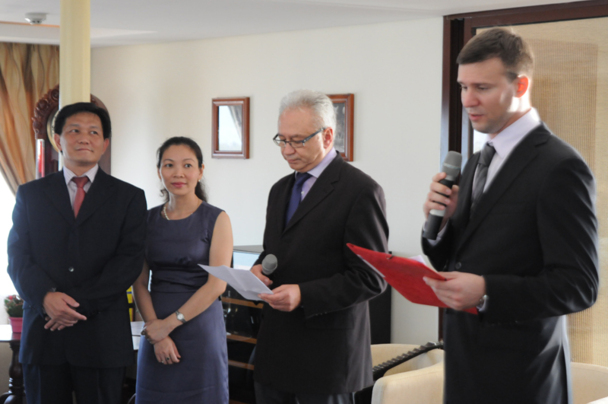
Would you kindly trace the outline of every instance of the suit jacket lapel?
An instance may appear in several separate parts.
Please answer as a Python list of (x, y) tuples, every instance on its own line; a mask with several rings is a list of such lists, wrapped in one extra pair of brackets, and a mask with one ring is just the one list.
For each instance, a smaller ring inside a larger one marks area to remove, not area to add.
[(70, 201), (69, 193), (65, 181), (63, 170), (50, 177), (45, 190), (52, 204), (69, 223), (73, 223), (75, 219), (72, 207)]
[(76, 219), (76, 224), (80, 225), (100, 207), (113, 193), (113, 184), (109, 175), (104, 172), (100, 168), (97, 173), (94, 180), (85, 197), (77, 218)]
[[(544, 125), (532, 131), (524, 138), (520, 144), (515, 147), (494, 178), (488, 189), (484, 193), (480, 200), (475, 214), (466, 227), (460, 243), (459, 248), (462, 247), (498, 201), (511, 185), (519, 176), (524, 169), (538, 154), (537, 145), (545, 142), (551, 134)], [(469, 194), (469, 200), (467, 201), (470, 205), (470, 192), (466, 192)], [(472, 185), (473, 175), (470, 179)]]
[[(285, 231), (289, 230), (292, 227), (298, 222), (309, 212), (327, 197), (334, 189), (333, 183), (339, 180), (341, 164), (346, 164), (343, 160), (340, 154), (336, 154), (336, 156), (317, 179), (305, 198), (300, 204), (290, 221), (285, 227)], [(291, 187), (289, 187), (287, 199), (288, 200), (291, 191)]]

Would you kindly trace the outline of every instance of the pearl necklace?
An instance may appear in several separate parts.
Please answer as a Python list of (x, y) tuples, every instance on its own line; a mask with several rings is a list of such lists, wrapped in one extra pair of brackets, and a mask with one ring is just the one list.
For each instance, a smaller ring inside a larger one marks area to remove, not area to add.
[[(168, 203), (164, 204), (162, 211), (164, 216), (166, 220), (173, 220), (169, 218), (166, 208), (167, 208), (167, 204)], [(197, 206), (191, 214), (190, 212), (190, 215), (194, 213), (202, 203), (203, 202), (199, 199)]]

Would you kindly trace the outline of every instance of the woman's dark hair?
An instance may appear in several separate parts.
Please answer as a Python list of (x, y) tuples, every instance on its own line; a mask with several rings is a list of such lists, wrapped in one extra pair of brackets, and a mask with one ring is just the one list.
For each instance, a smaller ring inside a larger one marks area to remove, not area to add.
[[(203, 164), (203, 157), (201, 149), (195, 141), (187, 137), (171, 137), (162, 144), (157, 151), (157, 168), (160, 170), (162, 163), (162, 157), (167, 149), (172, 146), (183, 145), (191, 149), (196, 156), (198, 163), (198, 167), (201, 168)], [(199, 181), (196, 186), (195, 191), (196, 196), (204, 202), (207, 202), (207, 195), (204, 189), (202, 181)], [(166, 203), (169, 199), (168, 193), (165, 189), (161, 189), (161, 193), (165, 198)]]
[(66, 121), (71, 116), (81, 113), (93, 113), (99, 117), (102, 127), (104, 139), (109, 139), (111, 136), (111, 123), (108, 111), (89, 102), (80, 102), (65, 106), (60, 110), (55, 119), (54, 128), (54, 133), (61, 135)]

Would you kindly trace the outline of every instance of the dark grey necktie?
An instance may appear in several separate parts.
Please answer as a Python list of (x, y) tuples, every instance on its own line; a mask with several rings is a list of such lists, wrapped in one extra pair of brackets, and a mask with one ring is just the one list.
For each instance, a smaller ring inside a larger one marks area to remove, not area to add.
[(488, 168), (490, 164), (495, 153), (494, 147), (488, 143), (486, 143), (481, 152), (481, 155), (477, 165), (476, 174), (474, 181), (470, 214), (472, 217), (477, 204), (481, 198), (484, 191), (485, 186), (487, 179)]

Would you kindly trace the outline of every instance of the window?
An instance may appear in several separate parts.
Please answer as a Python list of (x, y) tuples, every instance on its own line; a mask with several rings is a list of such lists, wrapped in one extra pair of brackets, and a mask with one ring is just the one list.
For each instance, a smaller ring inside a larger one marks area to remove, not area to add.
[[(7, 240), (9, 232), (12, 226), (12, 213), (15, 201), (14, 195), (9, 188), (3, 178), (0, 178), (0, 245), (2, 246), (0, 249), (0, 295), (3, 299), (8, 295), (16, 293), (12, 282), (7, 272), (8, 261), (7, 256)], [(5, 324), (9, 320), (4, 309), (0, 310), (0, 324)]]

